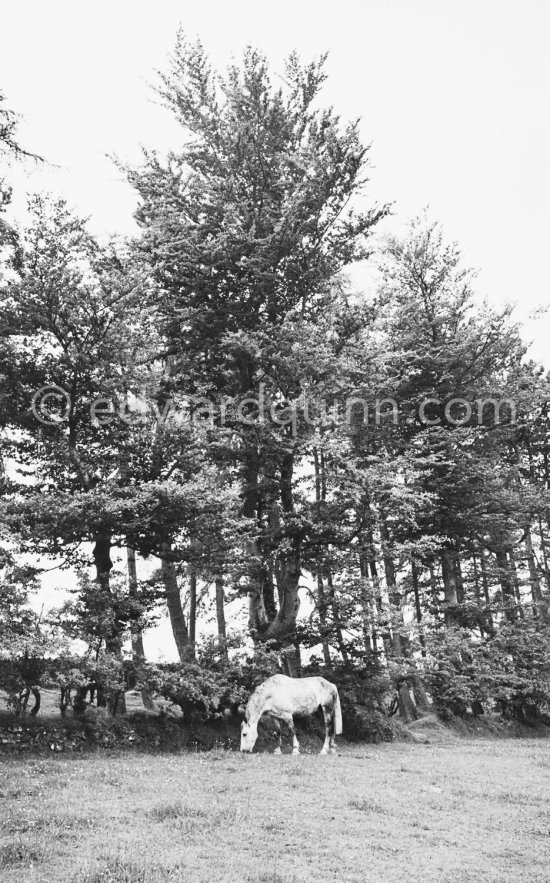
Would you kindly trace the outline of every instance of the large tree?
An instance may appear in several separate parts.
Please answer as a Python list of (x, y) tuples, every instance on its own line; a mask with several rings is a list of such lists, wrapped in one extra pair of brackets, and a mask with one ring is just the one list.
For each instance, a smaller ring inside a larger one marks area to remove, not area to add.
[[(206, 468), (199, 437), (185, 421), (162, 419), (153, 404), (161, 408), (163, 367), (158, 365), (154, 321), (147, 303), (148, 276), (134, 257), (130, 262), (122, 247), (100, 247), (63, 202), (35, 196), (31, 201), (31, 222), (20, 236), (21, 262), (17, 275), (3, 294), (5, 339), (10, 346), (16, 373), (5, 401), (4, 420), (13, 431), (12, 451), (20, 464), (34, 471), (34, 485), (21, 489), (23, 499), (12, 508), (25, 546), (35, 551), (71, 553), (74, 564), (80, 561), (80, 544), (91, 541), (99, 594), (109, 597), (113, 546), (129, 546), (131, 563), (133, 550), (164, 557), (166, 598), (175, 632), (176, 644), (180, 647), (182, 612), (173, 562), (215, 553), (211, 543), (202, 541), (200, 550), (188, 540), (188, 526), (191, 522), (198, 541), (214, 530), (218, 539), (226, 543), (228, 531), (220, 526), (221, 513), (228, 517), (233, 504), (221, 479)], [(106, 648), (120, 654), (125, 625), (112, 616), (113, 629)], [(148, 402), (145, 390), (157, 397)]]
[[(181, 125), (181, 141), (164, 161), (154, 152), (146, 152), (143, 166), (128, 173), (141, 198), (136, 217), (143, 231), (137, 247), (148, 256), (160, 289), (157, 310), (172, 368), (172, 388), (203, 397), (219, 406), (222, 395), (228, 400), (225, 428), (232, 430), (215, 450), (232, 463), (241, 488), (243, 515), (250, 520), (248, 579), (251, 630), (256, 638), (284, 641), (292, 635), (296, 620), (303, 534), (296, 516), (296, 468), (302, 453), (302, 441), (288, 425), (247, 426), (238, 404), (258, 393), (260, 383), (266, 383), (268, 406), (298, 399), (305, 391), (304, 376), (290, 356), (309, 339), (308, 324), (323, 312), (338, 274), (353, 262), (368, 257), (367, 236), (387, 210), (363, 206), (368, 148), (361, 144), (357, 122), (344, 127), (333, 110), (319, 107), (324, 60), (303, 67), (294, 54), (287, 61), (283, 86), (273, 87), (265, 58), (252, 48), (245, 51), (241, 65), (232, 65), (223, 76), (213, 71), (200, 44), (190, 45), (180, 33), (168, 73), (162, 76), (161, 97)], [(280, 538), (276, 552), (277, 594), (274, 588), (273, 534)]]

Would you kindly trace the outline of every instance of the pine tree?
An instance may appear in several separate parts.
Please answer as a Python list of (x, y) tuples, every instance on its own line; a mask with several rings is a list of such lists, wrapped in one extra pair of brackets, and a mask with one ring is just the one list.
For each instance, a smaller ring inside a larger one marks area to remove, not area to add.
[[(190, 45), (180, 33), (169, 72), (162, 76), (161, 96), (182, 127), (182, 144), (163, 163), (154, 152), (146, 153), (143, 167), (127, 172), (140, 197), (137, 219), (143, 230), (137, 247), (148, 256), (160, 293), (158, 313), (173, 368), (172, 384), (178, 389), (219, 404), (222, 394), (228, 399), (227, 412), (235, 417), (240, 402), (258, 394), (259, 384), (265, 381), (268, 403), (280, 406), (304, 393), (304, 381), (291, 354), (308, 336), (307, 324), (323, 311), (334, 279), (349, 264), (368, 255), (365, 238), (387, 210), (381, 207), (357, 213), (351, 207), (363, 190), (368, 149), (360, 144), (356, 123), (343, 127), (334, 112), (315, 107), (324, 79), (323, 60), (303, 67), (294, 54), (287, 62), (284, 88), (273, 88), (264, 56), (252, 49), (223, 76), (212, 71), (201, 44)], [(248, 577), (251, 631), (257, 639), (287, 640), (293, 633), (298, 607), (302, 535), (296, 512), (295, 476), (301, 445), (289, 426), (249, 427), (238, 417), (232, 421), (224, 455), (233, 462), (242, 491), (242, 513), (250, 522)]]

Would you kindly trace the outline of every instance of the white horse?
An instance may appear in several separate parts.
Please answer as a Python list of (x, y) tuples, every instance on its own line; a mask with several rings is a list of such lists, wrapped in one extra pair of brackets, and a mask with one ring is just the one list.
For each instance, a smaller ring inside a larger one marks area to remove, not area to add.
[(281, 753), (281, 722), (285, 722), (289, 728), (293, 738), (293, 754), (299, 754), (299, 746), (294, 727), (293, 714), (303, 715), (311, 714), (321, 707), (324, 715), (326, 735), (321, 754), (336, 752), (335, 736), (342, 733), (342, 717), (338, 691), (335, 685), (321, 677), (309, 677), (297, 679), (278, 674), (265, 681), (253, 692), (246, 706), (245, 717), (241, 727), (241, 740), (240, 751), (251, 752), (258, 737), (258, 723), (264, 712), (278, 723), (278, 745), (274, 753)]

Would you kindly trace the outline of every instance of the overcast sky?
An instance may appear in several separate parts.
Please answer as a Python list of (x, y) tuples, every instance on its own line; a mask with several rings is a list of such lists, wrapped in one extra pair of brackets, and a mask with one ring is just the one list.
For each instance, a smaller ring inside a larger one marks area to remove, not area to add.
[[(550, 51), (550, 3), (546, 0), (297, 0), (269, 4), (255, 0), (220, 0), (188, 3), (171, 0), (96, 0), (86, 3), (69, 0), (0, 0), (0, 86), (12, 107), (23, 115), (19, 131), (21, 143), (60, 167), (10, 168), (19, 214), (24, 203), (24, 190), (50, 190), (67, 198), (82, 214), (90, 215), (93, 229), (98, 233), (131, 231), (135, 197), (107, 156), (114, 153), (124, 160), (139, 161), (139, 143), (165, 150), (177, 145), (178, 129), (166, 111), (157, 106), (150, 87), (157, 69), (164, 68), (180, 22), (190, 38), (200, 36), (215, 65), (224, 65), (248, 43), (265, 51), (275, 74), (283, 72), (283, 59), (295, 48), (306, 61), (329, 50), (325, 103), (333, 104), (345, 119), (361, 117), (363, 139), (372, 143), (371, 193), (376, 200), (394, 202), (394, 228), (429, 205), (431, 217), (442, 221), (447, 237), (459, 241), (468, 264), (479, 269), (478, 286), (493, 305), (517, 300), (519, 317), (524, 318), (550, 300), (547, 264), (550, 239)], [(550, 367), (546, 349), (550, 318), (544, 315), (526, 324), (526, 336), (534, 340), (532, 354)]]
[[(372, 195), (380, 201), (394, 201), (397, 222), (429, 205), (431, 216), (442, 221), (448, 237), (459, 241), (468, 262), (480, 270), (478, 285), (493, 304), (517, 300), (522, 318), (549, 300), (547, 255), (550, 238), (550, 118), (548, 113), (550, 76), (550, 3), (546, 0), (345, 0), (280, 0), (276, 3), (221, 0), (189, 3), (172, 0), (95, 0), (89, 4), (65, 0), (26, 0), (16, 3), (0, 0), (0, 87), (24, 118), (19, 131), (24, 144), (60, 166), (58, 170), (38, 168), (22, 182), (23, 171), (12, 170), (21, 204), (23, 186), (63, 193), (82, 213), (89, 215), (96, 232), (132, 230), (133, 194), (106, 155), (137, 161), (140, 142), (163, 150), (175, 144), (177, 129), (167, 113), (156, 105), (148, 84), (155, 82), (155, 70), (163, 67), (180, 22), (190, 37), (200, 36), (216, 65), (224, 65), (248, 43), (264, 50), (276, 72), (282, 72), (282, 60), (295, 47), (307, 60), (329, 49), (327, 99), (347, 118), (361, 117), (363, 138), (372, 144)], [(534, 354), (547, 362), (545, 350), (550, 318), (530, 322), (526, 334), (535, 338)]]

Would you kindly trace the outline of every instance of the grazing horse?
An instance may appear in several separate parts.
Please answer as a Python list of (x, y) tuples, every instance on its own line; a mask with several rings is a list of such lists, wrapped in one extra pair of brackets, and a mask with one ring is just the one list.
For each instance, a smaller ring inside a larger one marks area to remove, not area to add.
[(311, 714), (321, 707), (324, 715), (326, 735), (321, 754), (336, 752), (335, 736), (342, 733), (342, 717), (339, 696), (336, 686), (321, 677), (309, 677), (297, 679), (278, 674), (263, 682), (253, 693), (246, 706), (245, 717), (241, 727), (241, 740), (240, 751), (251, 752), (258, 737), (258, 723), (264, 712), (278, 723), (278, 746), (274, 753), (281, 753), (281, 721), (286, 723), (293, 737), (293, 754), (299, 754), (299, 744), (295, 732), (293, 714), (305, 715)]

